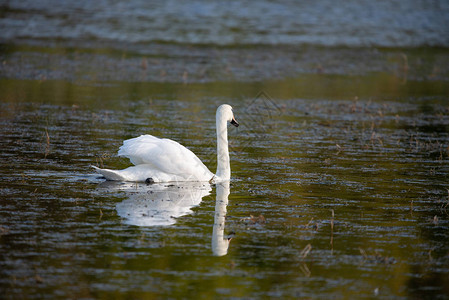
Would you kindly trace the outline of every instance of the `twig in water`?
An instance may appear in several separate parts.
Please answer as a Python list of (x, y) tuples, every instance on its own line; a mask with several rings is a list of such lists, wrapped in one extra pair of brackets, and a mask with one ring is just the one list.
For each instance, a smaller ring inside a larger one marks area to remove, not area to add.
[(343, 148), (343, 147), (338, 144), (336, 144), (337, 151), (336, 155), (338, 155), (342, 152)]
[(311, 244), (307, 244), (304, 248), (300, 253), (301, 259), (305, 259), (311, 250), (312, 248)]
[(438, 218), (436, 214), (433, 219), (433, 221), (434, 225), (438, 225)]
[(300, 268), (300, 269), (304, 274), (306, 277), (310, 277), (311, 276), (311, 272), (308, 267), (305, 263), (301, 263)]
[(49, 137), (48, 130), (46, 127), (45, 129), (46, 143), (44, 157), (45, 158), (47, 157), (50, 151), (50, 139)]
[(366, 261), (368, 257), (365, 250), (360, 247), (359, 246), (359, 250), (364, 259), (364, 263)]
[(261, 224), (265, 224), (266, 222), (266, 220), (264, 216), (260, 214), (258, 217), (254, 217), (253, 215), (250, 215), (250, 217), (241, 218), (240, 221), (243, 222), (244, 222), (250, 225)]
[(306, 228), (308, 228), (313, 221), (315, 219), (312, 217), (310, 221), (306, 224)]
[(428, 252), (428, 254), (429, 262), (433, 261), (432, 252), (434, 249), (435, 248), (431, 248)]

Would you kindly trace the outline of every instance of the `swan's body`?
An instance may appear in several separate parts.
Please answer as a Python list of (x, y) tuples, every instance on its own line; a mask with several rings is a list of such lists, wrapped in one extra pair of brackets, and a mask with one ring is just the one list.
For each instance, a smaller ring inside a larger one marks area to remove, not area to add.
[(124, 141), (118, 152), (118, 156), (128, 157), (134, 166), (121, 170), (96, 169), (107, 179), (112, 180), (142, 182), (150, 178), (154, 182), (189, 181), (208, 181), (212, 179), (213, 175), (194, 153), (180, 144), (169, 139), (162, 139), (149, 135), (143, 135)]
[(118, 156), (128, 157), (134, 166), (121, 170), (102, 169), (93, 167), (108, 180), (142, 182), (203, 181), (216, 182), (230, 180), (230, 166), (227, 133), (227, 123), (230, 122), (237, 127), (238, 125), (234, 118), (231, 106), (224, 104), (218, 107), (216, 114), (217, 144), (217, 171), (215, 175), (208, 169), (194, 153), (185, 147), (178, 143), (169, 139), (162, 139), (149, 135), (144, 135), (124, 141), (118, 152)]

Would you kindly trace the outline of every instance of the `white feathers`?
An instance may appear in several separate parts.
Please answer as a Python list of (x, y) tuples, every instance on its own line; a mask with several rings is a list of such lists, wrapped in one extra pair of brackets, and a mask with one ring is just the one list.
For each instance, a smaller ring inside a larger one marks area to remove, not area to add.
[(227, 137), (227, 122), (232, 122), (233, 125), (238, 126), (234, 118), (231, 106), (224, 104), (219, 107), (216, 114), (218, 159), (217, 166), (217, 177), (210, 171), (193, 152), (180, 144), (172, 140), (164, 138), (158, 138), (151, 135), (144, 135), (124, 141), (118, 152), (118, 156), (128, 157), (134, 166), (121, 170), (102, 169), (95, 167), (96, 171), (100, 173), (108, 180), (143, 182), (149, 180), (153, 182), (190, 181), (221, 181), (230, 179), (230, 168)]

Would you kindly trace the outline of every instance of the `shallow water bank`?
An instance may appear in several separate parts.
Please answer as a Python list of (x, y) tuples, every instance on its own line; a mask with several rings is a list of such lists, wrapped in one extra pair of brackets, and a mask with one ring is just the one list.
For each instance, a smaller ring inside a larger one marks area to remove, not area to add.
[(314, 74), (364, 76), (376, 73), (383, 73), (400, 78), (404, 83), (408, 80), (417, 81), (447, 81), (449, 77), (449, 68), (446, 63), (449, 59), (448, 48), (428, 47), (406, 48), (334, 47), (279, 45), (274, 46), (266, 45), (222, 47), (214, 45), (202, 46), (194, 45), (156, 44), (143, 45), (139, 47), (126, 48), (121, 44), (92, 48), (88, 46), (82, 47), (62, 43), (51, 46), (20, 44), (0, 44), (0, 71), (2, 77), (29, 80), (61, 80), (84, 83), (125, 82), (163, 82), (200, 83), (221, 81), (230, 82), (249, 82), (281, 80)]

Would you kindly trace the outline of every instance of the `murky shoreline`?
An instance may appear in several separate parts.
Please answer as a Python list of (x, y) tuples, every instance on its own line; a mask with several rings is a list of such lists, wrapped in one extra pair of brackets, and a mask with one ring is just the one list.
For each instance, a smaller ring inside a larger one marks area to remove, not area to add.
[(303, 74), (315, 74), (364, 76), (376, 73), (384, 73), (399, 77), (404, 83), (408, 80), (419, 81), (447, 81), (449, 77), (449, 68), (445, 62), (449, 60), (449, 54), (445, 48), (347, 48), (343, 47), (289, 46), (220, 47), (214, 46), (192, 46), (164, 44), (153, 44), (137, 49), (102, 48), (50, 47), (2, 44), (0, 55), (0, 73), (2, 77), (27, 80), (62, 80), (84, 84), (91, 82), (103, 83), (112, 82), (138, 82), (203, 83), (219, 81), (251, 82), (299, 77)]

